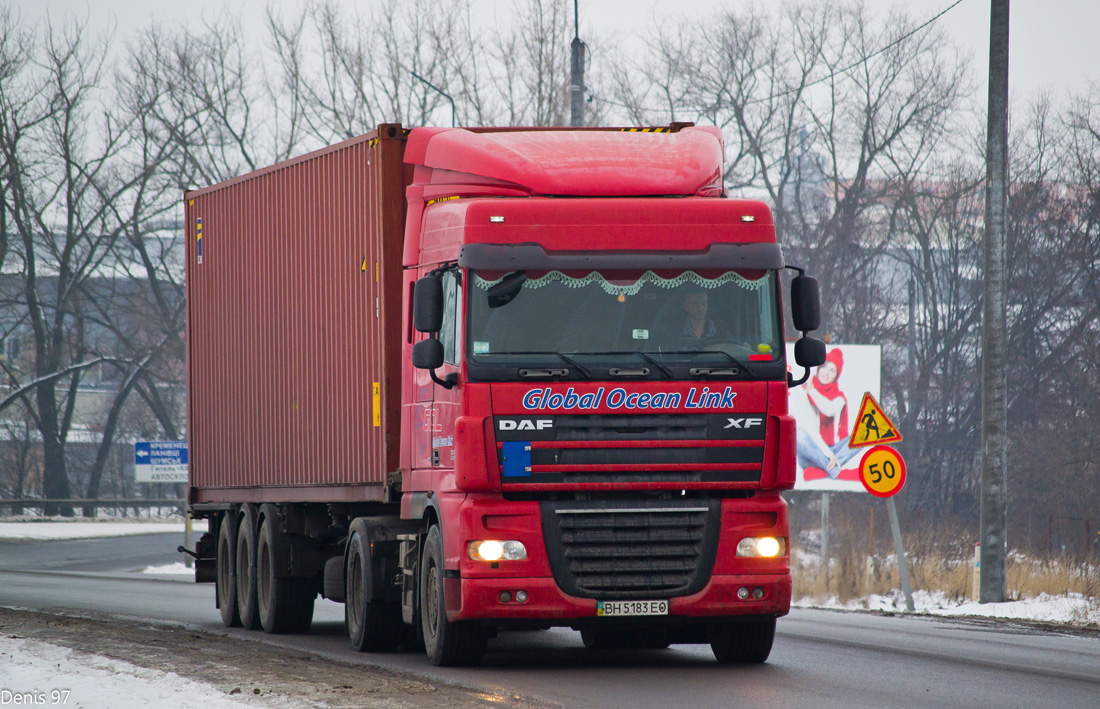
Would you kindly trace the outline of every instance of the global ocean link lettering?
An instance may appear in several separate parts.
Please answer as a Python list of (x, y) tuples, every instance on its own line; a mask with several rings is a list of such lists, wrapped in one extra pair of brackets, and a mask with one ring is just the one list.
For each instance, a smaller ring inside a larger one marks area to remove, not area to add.
[(522, 403), (526, 410), (557, 410), (562, 409), (595, 410), (605, 406), (610, 409), (623, 409), (636, 410), (640, 409), (659, 410), (684, 408), (689, 409), (732, 409), (736, 394), (731, 387), (725, 387), (724, 391), (710, 391), (709, 387), (704, 387), (700, 390), (695, 387), (690, 388), (686, 396), (679, 392), (667, 392), (649, 393), (629, 392), (623, 388), (615, 388), (605, 393), (605, 387), (600, 387), (594, 392), (579, 395), (571, 386), (563, 393), (555, 392), (552, 387), (531, 389), (525, 393)]

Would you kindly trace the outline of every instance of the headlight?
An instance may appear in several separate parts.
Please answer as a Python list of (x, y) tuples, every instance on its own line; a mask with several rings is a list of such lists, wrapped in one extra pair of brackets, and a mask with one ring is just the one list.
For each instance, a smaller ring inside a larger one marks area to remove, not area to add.
[(736, 555), (740, 557), (773, 557), (780, 556), (785, 554), (786, 541), (785, 538), (762, 537), (760, 538), (745, 538), (740, 541), (736, 550)]
[(525, 547), (521, 542), (513, 540), (503, 541), (486, 540), (470, 542), (468, 549), (470, 559), (493, 562), (504, 560), (509, 561), (526, 559), (527, 555)]

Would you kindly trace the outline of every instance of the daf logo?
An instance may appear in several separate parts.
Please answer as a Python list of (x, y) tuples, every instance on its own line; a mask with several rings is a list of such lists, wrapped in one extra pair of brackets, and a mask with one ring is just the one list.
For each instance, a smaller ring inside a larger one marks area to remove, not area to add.
[(763, 421), (762, 417), (744, 417), (742, 418), (728, 418), (729, 424), (723, 428), (726, 429), (735, 428), (740, 429), (748, 429), (752, 427), (762, 425)]
[(500, 430), (504, 431), (525, 430), (538, 431), (553, 428), (553, 421), (549, 419), (529, 420), (499, 420)]

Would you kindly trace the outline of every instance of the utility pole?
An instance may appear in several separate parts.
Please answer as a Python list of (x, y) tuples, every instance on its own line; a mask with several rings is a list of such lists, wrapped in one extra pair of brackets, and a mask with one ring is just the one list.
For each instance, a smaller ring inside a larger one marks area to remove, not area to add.
[(575, 35), (571, 43), (571, 72), (569, 89), (571, 102), (571, 118), (570, 125), (576, 127), (584, 125), (585, 99), (584, 71), (585, 53), (585, 45), (579, 37), (579, 13), (578, 0), (574, 0), (575, 18)]
[(981, 537), (979, 602), (1004, 602), (1007, 595), (1007, 515), (1006, 280), (1005, 254), (1008, 189), (1007, 133), (1008, 107), (1009, 0), (991, 0), (987, 144), (987, 181), (985, 207), (982, 361), (982, 432), (980, 533)]

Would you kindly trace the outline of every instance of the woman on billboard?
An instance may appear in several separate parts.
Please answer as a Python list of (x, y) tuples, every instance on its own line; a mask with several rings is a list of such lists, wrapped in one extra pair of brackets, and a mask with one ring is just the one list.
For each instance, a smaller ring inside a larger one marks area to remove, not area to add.
[(840, 389), (838, 381), (844, 366), (844, 356), (839, 348), (835, 348), (826, 355), (826, 359), (807, 384), (791, 392), (790, 411), (797, 421), (797, 456), (799, 466), (803, 468), (803, 479), (810, 480), (824, 478), (838, 479), (845, 464), (858, 454), (860, 450), (848, 448), (849, 427), (847, 399)]

